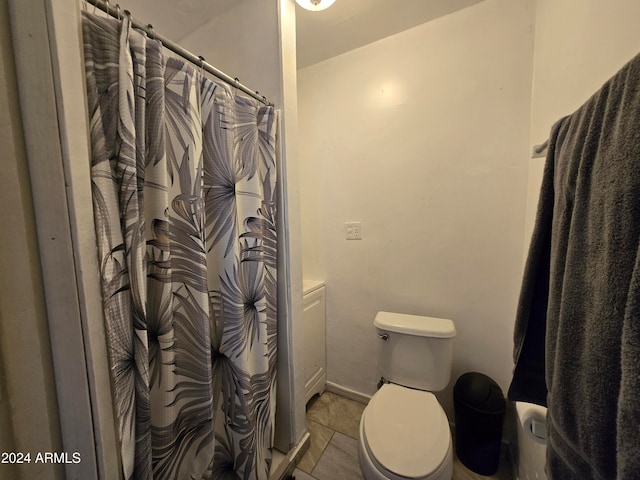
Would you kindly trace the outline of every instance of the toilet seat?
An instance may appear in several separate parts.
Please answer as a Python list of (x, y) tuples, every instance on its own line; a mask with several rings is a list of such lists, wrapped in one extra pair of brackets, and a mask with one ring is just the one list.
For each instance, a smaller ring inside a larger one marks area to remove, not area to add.
[(450, 458), (451, 436), (446, 415), (435, 397), (432, 393), (386, 383), (372, 398), (365, 410), (362, 421), (362, 441), (370, 458), (383, 475), (389, 478), (397, 478), (426, 479), (437, 475), (443, 468), (443, 464)]

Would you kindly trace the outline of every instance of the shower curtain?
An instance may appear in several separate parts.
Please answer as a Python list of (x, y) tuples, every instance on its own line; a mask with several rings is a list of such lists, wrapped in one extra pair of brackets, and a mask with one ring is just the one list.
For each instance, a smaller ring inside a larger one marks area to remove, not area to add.
[(83, 13), (83, 34), (91, 139), (91, 178), (109, 358), (125, 479), (268, 479), (275, 413), (276, 340), (276, 271), (275, 184), (276, 178), (274, 109), (238, 95), (229, 86), (214, 82), (183, 60), (164, 57), (161, 44), (131, 27), (129, 17), (120, 20)]

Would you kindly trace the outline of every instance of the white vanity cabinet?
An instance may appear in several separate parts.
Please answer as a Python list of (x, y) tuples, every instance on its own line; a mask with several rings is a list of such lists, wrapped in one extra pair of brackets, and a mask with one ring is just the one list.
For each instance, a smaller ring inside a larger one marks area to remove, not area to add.
[(325, 290), (324, 282), (304, 280), (303, 285), (303, 311), (304, 333), (304, 367), (305, 389), (305, 404), (313, 395), (323, 393), (325, 389), (326, 379), (325, 318), (326, 313), (325, 306)]

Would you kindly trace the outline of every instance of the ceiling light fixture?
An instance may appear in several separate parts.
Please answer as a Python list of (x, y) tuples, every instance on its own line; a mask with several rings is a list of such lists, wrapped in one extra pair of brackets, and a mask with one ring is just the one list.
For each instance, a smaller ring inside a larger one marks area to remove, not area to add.
[(325, 9), (331, 6), (336, 0), (296, 0), (296, 3), (303, 8), (307, 10), (314, 11), (320, 11)]

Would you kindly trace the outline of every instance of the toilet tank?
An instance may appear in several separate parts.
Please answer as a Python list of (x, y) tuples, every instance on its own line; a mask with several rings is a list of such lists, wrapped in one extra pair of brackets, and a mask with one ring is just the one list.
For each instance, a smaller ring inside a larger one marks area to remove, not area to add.
[(452, 320), (431, 317), (385, 312), (377, 312), (374, 322), (379, 338), (377, 359), (379, 374), (388, 382), (428, 391), (440, 391), (446, 387), (450, 379), (452, 359), (452, 351), (453, 337), (457, 334)]

